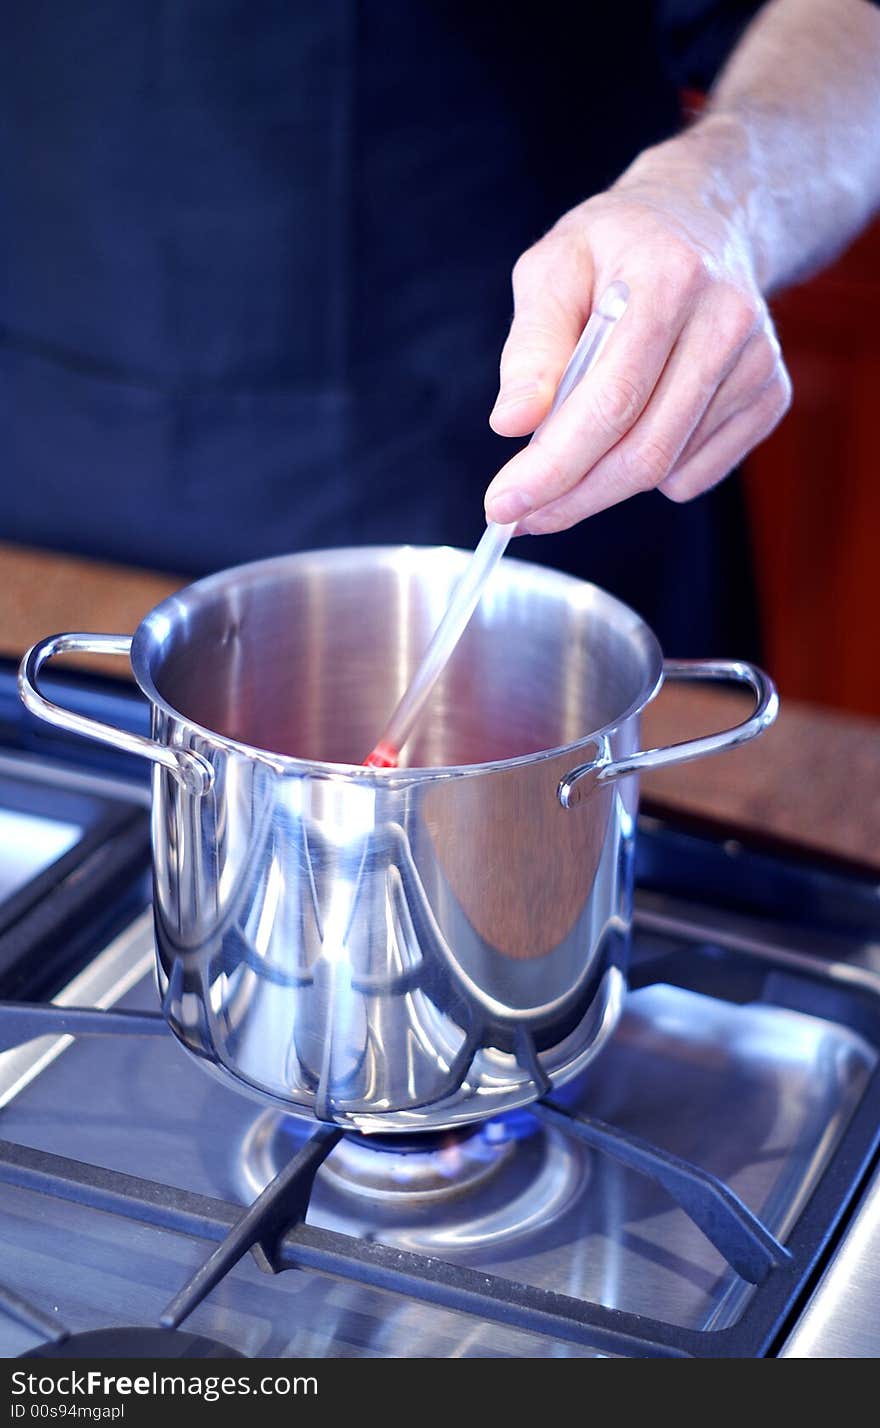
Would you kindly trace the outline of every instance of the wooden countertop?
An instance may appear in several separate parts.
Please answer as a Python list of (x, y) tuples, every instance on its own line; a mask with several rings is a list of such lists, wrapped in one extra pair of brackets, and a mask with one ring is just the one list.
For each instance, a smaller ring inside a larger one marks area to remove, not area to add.
[[(645, 776), (642, 793), (678, 808), (804, 844), (809, 847), (880, 866), (880, 722), (785, 700), (777, 724), (764, 737), (745, 748)], [(62, 630), (132, 632), (146, 611), (186, 581), (171, 576), (111, 566), (0, 543), (0, 654), (17, 657), (37, 638)], [(742, 716), (748, 702), (733, 692), (668, 684), (645, 716), (645, 736), (652, 746), (724, 727)], [(119, 676), (125, 674), (122, 660), (90, 661)]]

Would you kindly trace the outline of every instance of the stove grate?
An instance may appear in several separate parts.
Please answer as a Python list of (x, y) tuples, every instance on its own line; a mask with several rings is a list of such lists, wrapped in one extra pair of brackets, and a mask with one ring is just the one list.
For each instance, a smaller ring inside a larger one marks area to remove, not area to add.
[[(580, 1116), (546, 1099), (529, 1108), (532, 1113), (661, 1184), (743, 1278), (769, 1288), (779, 1278), (779, 1289), (764, 1298), (771, 1315), (746, 1313), (732, 1329), (716, 1331), (685, 1329), (453, 1264), (446, 1261), (311, 1226), (304, 1221), (316, 1172), (344, 1133), (336, 1126), (320, 1126), (285, 1168), (244, 1213), (241, 1206), (0, 1140), (0, 1181), (217, 1243), (213, 1252), (169, 1304), (160, 1319), (162, 1327), (177, 1327), (249, 1250), (262, 1268), (275, 1273), (294, 1268), (323, 1272), (536, 1333), (615, 1354), (669, 1356), (764, 1352), (772, 1325), (813, 1262), (815, 1231), (806, 1233), (809, 1255), (790, 1247), (809, 1215), (805, 1210), (786, 1249), (728, 1187), (707, 1172), (601, 1121)], [(160, 1013), (54, 1007), (46, 1004), (0, 1003), (0, 1046), (6, 1047), (39, 1035), (170, 1035)], [(65, 1334), (57, 1325), (10, 1294), (0, 1305), (50, 1338)]]
[[(742, 1278), (753, 1284), (761, 1284), (772, 1269), (787, 1262), (789, 1253), (729, 1187), (706, 1171), (643, 1140), (596, 1119), (575, 1114), (546, 1097), (528, 1109), (543, 1123), (555, 1125), (566, 1133), (660, 1184)], [(207, 1284), (192, 1300), (188, 1313), (242, 1255), (306, 1214), (315, 1175), (343, 1132), (333, 1127), (322, 1127), (269, 1185), (243, 1218), (222, 1261), (219, 1250), (196, 1276), (188, 1290), (198, 1284)], [(6, 1049), (41, 1035), (156, 1035), (168, 1031), (161, 1013), (57, 1007), (50, 1004), (0, 1002), (0, 1049)]]
[(69, 1330), (58, 1320), (30, 1303), (15, 1291), (4, 1285), (0, 1285), (0, 1312), (6, 1313), (7, 1317), (40, 1335), (53, 1344), (62, 1344), (69, 1336)]

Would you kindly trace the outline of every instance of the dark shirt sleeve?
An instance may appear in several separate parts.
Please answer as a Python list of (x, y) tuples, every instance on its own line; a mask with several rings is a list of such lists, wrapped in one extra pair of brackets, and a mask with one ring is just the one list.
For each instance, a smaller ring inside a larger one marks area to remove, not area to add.
[(658, 43), (669, 78), (679, 87), (708, 90), (749, 23), (762, 7), (764, 0), (657, 0)]
[[(668, 76), (680, 88), (690, 88), (704, 91), (709, 89), (749, 23), (761, 9), (767, 0), (657, 0), (658, 44)], [(876, 8), (880, 6), (880, 0), (866, 0)]]

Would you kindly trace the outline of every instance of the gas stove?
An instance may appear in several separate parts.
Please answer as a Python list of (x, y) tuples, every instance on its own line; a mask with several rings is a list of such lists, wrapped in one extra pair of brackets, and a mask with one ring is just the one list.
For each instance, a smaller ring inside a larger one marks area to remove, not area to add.
[[(880, 1273), (880, 913), (877, 882), (867, 871), (816, 862), (653, 812), (641, 818), (630, 990), (618, 1030), (581, 1077), (532, 1107), (451, 1133), (402, 1137), (358, 1135), (281, 1114), (213, 1080), (167, 1031), (158, 1006), (149, 900), (148, 791), (133, 765), (34, 726), (19, 712), (9, 671), (0, 675), (0, 1353), (232, 1353), (264, 1357), (501, 1357), (871, 1355), (880, 1352), (880, 1330), (871, 1302)], [(64, 701), (137, 729), (144, 711), (126, 691), (64, 679)]]

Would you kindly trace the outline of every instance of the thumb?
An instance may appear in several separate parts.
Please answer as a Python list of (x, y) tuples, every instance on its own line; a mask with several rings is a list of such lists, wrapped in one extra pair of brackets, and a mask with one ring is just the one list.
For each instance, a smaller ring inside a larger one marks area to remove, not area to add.
[(503, 436), (522, 436), (534, 431), (548, 411), (560, 377), (579, 338), (590, 310), (593, 279), (592, 266), (582, 249), (577, 253), (569, 243), (548, 236), (522, 255), (513, 269), (514, 317), (500, 360), (500, 389), (489, 419), (493, 430)]

